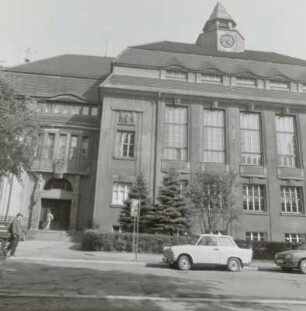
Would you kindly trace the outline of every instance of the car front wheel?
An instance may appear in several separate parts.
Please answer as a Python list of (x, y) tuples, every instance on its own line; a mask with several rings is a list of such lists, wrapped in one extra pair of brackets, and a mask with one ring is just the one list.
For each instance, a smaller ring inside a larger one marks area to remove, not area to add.
[(191, 267), (191, 262), (190, 258), (186, 255), (181, 255), (178, 260), (177, 262), (177, 266), (179, 270), (189, 270)]
[(302, 259), (304, 260), (301, 260), (299, 264), (299, 268), (300, 272), (303, 272), (301, 273), (306, 274), (306, 259)]
[(239, 259), (237, 258), (230, 258), (228, 261), (228, 262), (227, 266), (229, 271), (233, 272), (237, 272), (241, 270), (241, 264)]

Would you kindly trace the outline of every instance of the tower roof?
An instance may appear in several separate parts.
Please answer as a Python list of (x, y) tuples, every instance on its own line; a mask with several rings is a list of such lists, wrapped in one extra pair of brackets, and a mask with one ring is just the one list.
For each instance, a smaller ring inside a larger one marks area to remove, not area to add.
[(228, 21), (232, 22), (232, 23), (235, 28), (236, 24), (235, 22), (232, 18), (227, 12), (223, 5), (219, 2), (218, 2), (215, 7), (212, 13), (206, 23), (203, 29), (204, 31), (209, 30), (210, 26), (216, 22), (217, 20), (222, 21)]

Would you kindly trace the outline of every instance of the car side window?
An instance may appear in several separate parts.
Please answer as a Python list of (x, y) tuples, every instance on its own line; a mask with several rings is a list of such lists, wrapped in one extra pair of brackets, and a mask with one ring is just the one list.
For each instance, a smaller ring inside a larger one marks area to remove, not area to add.
[(217, 241), (216, 237), (205, 236), (199, 241), (198, 245), (207, 246), (215, 246), (217, 245)]
[(234, 246), (232, 241), (230, 241), (232, 240), (226, 237), (220, 237), (218, 238), (219, 242), (219, 246), (224, 247), (232, 247)]

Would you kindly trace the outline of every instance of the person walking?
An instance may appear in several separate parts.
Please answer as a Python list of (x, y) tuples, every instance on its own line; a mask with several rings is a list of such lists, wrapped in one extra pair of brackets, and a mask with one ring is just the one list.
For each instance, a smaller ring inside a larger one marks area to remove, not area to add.
[[(7, 249), (6, 250), (6, 256), (15, 256), (16, 249), (18, 245), (19, 240), (23, 233), (24, 233), (24, 229), (21, 222), (23, 215), (20, 213), (18, 213), (13, 221), (10, 226), (11, 240), (11, 241)], [(8, 253), (10, 250), (10, 255), (8, 255)]]
[(50, 230), (50, 226), (52, 221), (53, 221), (54, 217), (53, 214), (52, 214), (50, 209), (49, 208), (47, 213), (46, 220), (45, 230)]

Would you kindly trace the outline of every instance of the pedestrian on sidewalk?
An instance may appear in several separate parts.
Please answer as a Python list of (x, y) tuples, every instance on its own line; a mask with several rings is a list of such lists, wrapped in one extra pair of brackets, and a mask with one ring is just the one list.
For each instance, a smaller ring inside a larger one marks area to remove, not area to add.
[(10, 256), (15, 256), (16, 249), (18, 245), (19, 240), (22, 235), (25, 231), (23, 227), (21, 222), (23, 215), (20, 213), (19, 212), (16, 216), (16, 217), (11, 224), (9, 229), (11, 234), (11, 240), (9, 245), (7, 249), (6, 250), (6, 256), (8, 256), (8, 252), (10, 251)]
[(50, 230), (51, 223), (54, 219), (54, 218), (53, 214), (52, 214), (50, 209), (49, 208), (46, 216), (46, 219), (45, 230)]

